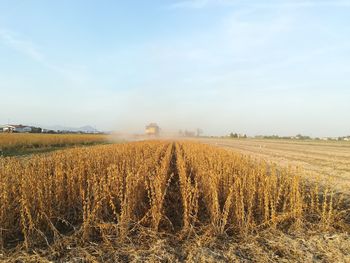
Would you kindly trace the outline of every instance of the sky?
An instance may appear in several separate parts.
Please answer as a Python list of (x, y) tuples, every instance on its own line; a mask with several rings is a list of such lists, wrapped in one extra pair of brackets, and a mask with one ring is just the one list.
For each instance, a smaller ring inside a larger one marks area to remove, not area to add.
[(0, 123), (33, 124), (44, 126), (60, 125), (72, 127), (90, 125), (102, 130), (142, 132), (147, 123), (156, 122), (164, 131), (191, 130), (201, 128), (206, 135), (223, 135), (233, 132), (245, 133), (249, 135), (270, 134), (289, 135), (303, 134), (313, 136), (335, 136), (350, 135), (350, 0), (287, 0), (283, 1), (215, 0), (186, 0), (118, 1), (66, 0), (54, 1), (0, 0)]

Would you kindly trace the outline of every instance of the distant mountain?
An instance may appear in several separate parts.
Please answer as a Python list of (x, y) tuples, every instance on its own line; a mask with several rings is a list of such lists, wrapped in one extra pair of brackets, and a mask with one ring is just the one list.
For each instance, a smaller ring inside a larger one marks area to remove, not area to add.
[(98, 130), (91, 126), (87, 125), (82, 127), (81, 127), (76, 130), (78, 131), (89, 132), (93, 133), (91, 132), (98, 132)]
[(83, 126), (78, 128), (72, 127), (68, 127), (60, 125), (53, 125), (55, 126), (50, 126), (42, 127), (49, 130), (60, 131), (64, 131), (79, 132), (92, 133), (99, 132), (98, 130), (93, 127), (89, 125)]

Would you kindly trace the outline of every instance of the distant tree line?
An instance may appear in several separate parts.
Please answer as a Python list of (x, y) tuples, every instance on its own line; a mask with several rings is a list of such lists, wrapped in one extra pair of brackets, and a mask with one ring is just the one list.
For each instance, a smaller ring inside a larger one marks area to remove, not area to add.
[(261, 135), (255, 136), (255, 138), (264, 139), (286, 139), (284, 140), (291, 139), (305, 140), (309, 140), (313, 139), (309, 136), (307, 136), (299, 134), (295, 136), (287, 136), (271, 135)]
[(247, 138), (247, 135), (245, 134), (239, 134), (231, 132), (229, 136), (231, 138)]

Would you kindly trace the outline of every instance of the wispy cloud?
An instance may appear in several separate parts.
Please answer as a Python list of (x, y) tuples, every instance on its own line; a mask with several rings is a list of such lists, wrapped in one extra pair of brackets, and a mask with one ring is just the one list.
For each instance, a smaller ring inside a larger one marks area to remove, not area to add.
[(21, 39), (13, 32), (11, 32), (7, 30), (0, 29), (0, 40), (5, 44), (11, 48), (16, 50), (21, 53), (34, 60), (43, 63), (45, 60), (44, 56), (34, 45), (34, 44), (26, 40)]
[(1, 42), (10, 48), (18, 52), (47, 68), (59, 74), (65, 78), (65, 79), (79, 83), (83, 82), (85, 78), (82, 74), (77, 72), (69, 67), (55, 64), (51, 62), (38, 47), (32, 42), (20, 36), (19, 34), (12, 31), (0, 28), (0, 42)]
[(187, 9), (199, 9), (207, 7), (211, 5), (232, 5), (232, 4), (237, 2), (238, 1), (226, 0), (187, 0), (185, 1), (179, 1), (174, 3), (170, 5), (170, 8), (175, 9), (182, 9), (180, 8)]
[(179, 1), (172, 4), (170, 6), (171, 9), (199, 9), (216, 6), (218, 7), (237, 6), (245, 6), (265, 8), (286, 7), (320, 7), (324, 6), (333, 7), (350, 7), (350, 1), (348, 0), (321, 1), (317, 0), (311, 0), (307, 1), (303, 0), (297, 1), (299, 0), (293, 1), (272, 1), (268, 2), (254, 1), (227, 0), (226, 0), (187, 0), (183, 1)]
[(269, 3), (261, 3), (257, 2), (253, 5), (256, 7), (264, 7), (268, 8), (271, 7), (271, 8), (276, 7), (306, 7), (304, 8), (311, 7), (350, 7), (350, 1), (348, 0), (343, 0), (325, 1), (321, 1), (315, 0), (305, 1), (301, 0), (299, 1), (295, 1), (275, 2), (273, 1)]

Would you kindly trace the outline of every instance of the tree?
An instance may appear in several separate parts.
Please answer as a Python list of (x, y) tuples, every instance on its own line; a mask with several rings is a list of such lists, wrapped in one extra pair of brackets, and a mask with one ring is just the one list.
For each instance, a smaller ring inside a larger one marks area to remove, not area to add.
[(197, 128), (196, 131), (196, 136), (199, 137), (203, 132), (203, 130), (199, 128)]
[(232, 133), (231, 131), (230, 136), (230, 138), (238, 138), (238, 134), (236, 133)]

